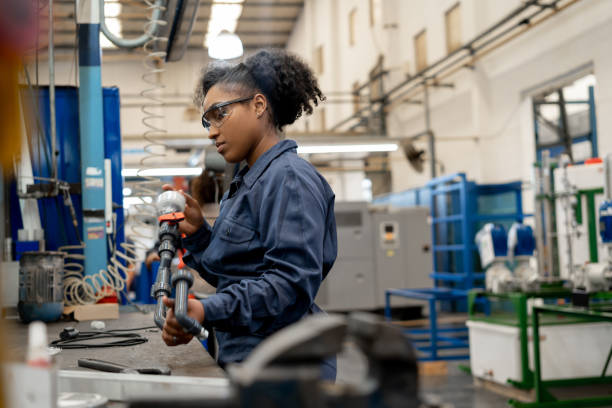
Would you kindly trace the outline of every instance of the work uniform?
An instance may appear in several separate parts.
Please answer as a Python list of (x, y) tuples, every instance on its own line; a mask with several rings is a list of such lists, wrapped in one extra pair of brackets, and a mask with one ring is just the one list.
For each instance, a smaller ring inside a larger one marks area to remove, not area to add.
[[(183, 239), (183, 246), (187, 251), (183, 262), (199, 272), (202, 277), (216, 288), (216, 294), (202, 300), (205, 312), (205, 323), (216, 328), (219, 347), (218, 360), (220, 365), (242, 361), (264, 338), (309, 314), (322, 312), (313, 301), (321, 284), (331, 268), (337, 256), (337, 241), (334, 211), (334, 194), (328, 184), (312, 165), (296, 155), (297, 144), (291, 140), (283, 140), (261, 155), (251, 169), (247, 166), (236, 175), (222, 200), (219, 215), (212, 229), (206, 222), (197, 232)], [(335, 358), (326, 362), (322, 369), (324, 379), (335, 379), (336, 363)]]

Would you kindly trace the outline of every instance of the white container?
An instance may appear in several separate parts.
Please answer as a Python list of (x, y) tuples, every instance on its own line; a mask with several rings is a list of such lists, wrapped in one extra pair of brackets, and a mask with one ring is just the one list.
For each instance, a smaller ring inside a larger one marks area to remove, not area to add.
[[(540, 348), (542, 375), (543, 380), (563, 379), (600, 376), (612, 342), (612, 323), (603, 322), (601, 323), (586, 323), (546, 326), (540, 326)], [(476, 321), (468, 321), (471, 371), (474, 376), (507, 385), (508, 380), (522, 381), (519, 328), (515, 327)], [(529, 327), (528, 353), (530, 370), (534, 370), (532, 331)], [(612, 375), (612, 364), (608, 367), (607, 375)]]

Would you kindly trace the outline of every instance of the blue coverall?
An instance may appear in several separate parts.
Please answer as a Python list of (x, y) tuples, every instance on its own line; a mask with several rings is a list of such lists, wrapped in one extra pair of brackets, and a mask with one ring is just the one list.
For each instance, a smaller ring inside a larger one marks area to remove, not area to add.
[[(337, 256), (337, 241), (334, 211), (334, 194), (326, 181), (311, 164), (299, 157), (296, 152), (297, 144), (291, 140), (283, 140), (261, 155), (252, 167), (244, 167), (233, 180), (221, 203), (220, 213), (212, 229), (206, 222), (197, 232), (183, 239), (183, 246), (187, 251), (183, 261), (197, 271), (208, 282), (217, 288), (216, 293), (203, 301), (206, 322), (216, 328), (219, 347), (218, 361), (221, 366), (243, 360), (264, 338), (309, 314), (321, 312), (314, 300), (321, 283), (331, 268)], [(322, 378), (334, 380), (336, 373), (336, 358), (326, 361), (322, 368)]]

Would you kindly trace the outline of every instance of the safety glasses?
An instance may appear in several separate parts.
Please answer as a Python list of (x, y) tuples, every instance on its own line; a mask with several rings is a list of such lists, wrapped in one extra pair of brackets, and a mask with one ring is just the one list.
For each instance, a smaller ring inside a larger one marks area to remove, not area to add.
[(231, 113), (231, 109), (228, 108), (230, 105), (247, 101), (253, 99), (255, 95), (252, 96), (240, 98), (224, 102), (218, 103), (212, 106), (203, 113), (202, 118), (202, 124), (205, 129), (210, 130), (211, 125), (217, 127), (215, 128), (220, 128), (223, 124), (229, 117)]

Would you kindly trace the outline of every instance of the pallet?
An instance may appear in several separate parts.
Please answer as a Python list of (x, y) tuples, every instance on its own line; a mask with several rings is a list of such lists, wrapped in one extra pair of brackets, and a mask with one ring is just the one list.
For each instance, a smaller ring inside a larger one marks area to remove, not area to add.
[(428, 361), (424, 362), (418, 362), (418, 368), (419, 376), (446, 376), (448, 373), (448, 366), (446, 361)]
[[(465, 323), (468, 319), (467, 314), (456, 314), (454, 315), (450, 315), (438, 317), (438, 324), (458, 324)], [(427, 317), (423, 319), (419, 319), (400, 321), (390, 321), (395, 325), (403, 327), (414, 327), (429, 326), (430, 321)]]
[(508, 398), (511, 399), (522, 402), (535, 402), (535, 390), (524, 390), (513, 387), (509, 385), (505, 385), (485, 379), (474, 377), (474, 385)]

